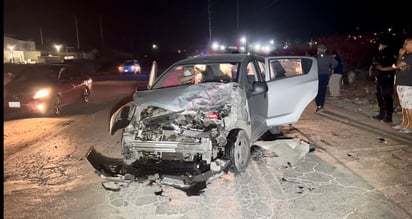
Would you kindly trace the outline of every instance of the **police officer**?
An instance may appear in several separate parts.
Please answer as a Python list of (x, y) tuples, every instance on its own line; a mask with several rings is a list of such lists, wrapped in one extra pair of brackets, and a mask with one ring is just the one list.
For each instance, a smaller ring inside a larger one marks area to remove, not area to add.
[(392, 123), (393, 105), (394, 83), (395, 67), (394, 69), (392, 65), (396, 62), (397, 58), (396, 53), (392, 51), (390, 47), (387, 47), (389, 43), (387, 39), (382, 39), (379, 44), (378, 51), (374, 57), (373, 62), (370, 68), (370, 73), (375, 72), (371, 75), (375, 77), (376, 87), (376, 95), (379, 108), (379, 114), (371, 117), (373, 118), (387, 123)]

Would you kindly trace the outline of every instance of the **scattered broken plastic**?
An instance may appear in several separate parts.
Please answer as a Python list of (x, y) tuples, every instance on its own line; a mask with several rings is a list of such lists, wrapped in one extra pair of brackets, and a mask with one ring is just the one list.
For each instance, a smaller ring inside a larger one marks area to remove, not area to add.
[(134, 176), (130, 174), (126, 174), (126, 175), (118, 177), (109, 177), (102, 175), (101, 176), (102, 178), (108, 180), (103, 182), (102, 181), (102, 185), (106, 190), (115, 191), (120, 191), (121, 188), (124, 188), (129, 186), (131, 182), (135, 181), (135, 177)]
[(383, 143), (387, 144), (389, 142), (384, 138), (379, 138), (377, 139), (381, 142), (379, 143)]
[(281, 139), (273, 141), (257, 141), (254, 145), (261, 147), (266, 150), (268, 150), (274, 153), (279, 156), (267, 158), (267, 163), (273, 165), (278, 168), (285, 167), (290, 167), (294, 165), (298, 160), (303, 158), (308, 152), (309, 154), (310, 145), (304, 141), (297, 139)]

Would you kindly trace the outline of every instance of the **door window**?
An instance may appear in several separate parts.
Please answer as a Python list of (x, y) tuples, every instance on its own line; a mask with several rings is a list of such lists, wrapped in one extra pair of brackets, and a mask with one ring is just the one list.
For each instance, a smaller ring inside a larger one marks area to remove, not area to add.
[(247, 68), (247, 78), (249, 83), (251, 84), (255, 81), (257, 81), (257, 76), (256, 69), (252, 61), (248, 63)]
[(265, 75), (265, 62), (263, 61), (258, 61), (258, 64), (261, 75), (264, 80), (266, 80)]
[(297, 76), (308, 73), (309, 69), (310, 68), (305, 68), (305, 63), (301, 62), (305, 60), (294, 58), (286, 58), (284, 59), (275, 59), (271, 60), (269, 64), (270, 70), (270, 80), (274, 80), (291, 77)]

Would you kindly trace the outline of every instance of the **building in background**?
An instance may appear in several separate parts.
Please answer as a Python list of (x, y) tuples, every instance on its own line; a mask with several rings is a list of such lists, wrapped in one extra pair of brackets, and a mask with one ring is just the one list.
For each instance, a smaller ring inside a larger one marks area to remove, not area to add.
[(4, 34), (4, 54), (3, 63), (18, 64), (24, 64), (47, 63), (55, 63), (64, 62), (64, 60), (79, 59), (84, 59), (91, 60), (95, 58), (95, 52), (93, 49), (91, 52), (87, 53), (71, 47), (59, 44), (50, 45), (48, 48), (41, 49), (37, 49), (35, 41), (25, 40), (21, 40), (8, 34)]
[(37, 50), (36, 51), (36, 46), (34, 41), (27, 41), (16, 39), (12, 37), (5, 34), (4, 37), (4, 58), (3, 63), (38, 63), (39, 61), (39, 57), (41, 56), (41, 52)]

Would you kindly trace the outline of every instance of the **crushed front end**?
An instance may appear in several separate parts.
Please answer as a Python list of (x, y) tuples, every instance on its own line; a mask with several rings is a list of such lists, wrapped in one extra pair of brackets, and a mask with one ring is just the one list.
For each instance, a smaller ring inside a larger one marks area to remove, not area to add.
[(117, 129), (123, 128), (122, 149), (123, 159), (113, 159), (106, 157), (91, 149), (86, 158), (100, 174), (110, 178), (116, 176), (123, 177), (128, 174), (138, 177), (156, 174), (161, 175), (162, 183), (183, 188), (191, 186), (198, 182), (205, 181), (211, 177), (227, 170), (230, 166), (230, 162), (225, 154), (225, 148), (227, 144), (227, 137), (231, 129), (239, 126), (247, 115), (239, 106), (242, 99), (236, 87), (230, 84), (211, 83), (208, 87), (204, 84), (183, 89), (168, 89), (177, 98), (172, 98), (166, 102), (164, 100), (159, 102), (156, 97), (162, 95), (151, 92), (143, 93), (135, 96), (135, 100), (124, 106), (113, 115), (111, 121), (111, 130), (112, 134)]

